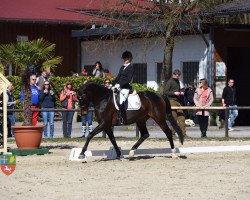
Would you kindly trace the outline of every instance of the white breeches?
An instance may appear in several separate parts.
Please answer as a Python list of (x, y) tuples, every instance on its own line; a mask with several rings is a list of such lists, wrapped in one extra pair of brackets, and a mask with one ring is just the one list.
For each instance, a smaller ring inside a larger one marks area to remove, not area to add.
[(120, 92), (120, 106), (125, 100), (126, 102), (126, 100), (128, 97), (129, 93), (129, 89), (122, 89)]

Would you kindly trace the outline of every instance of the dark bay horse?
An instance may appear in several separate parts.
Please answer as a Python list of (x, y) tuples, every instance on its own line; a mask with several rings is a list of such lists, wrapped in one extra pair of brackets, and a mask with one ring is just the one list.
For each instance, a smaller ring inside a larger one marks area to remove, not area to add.
[[(171, 107), (170, 103), (168, 99), (164, 99), (160, 96), (152, 92), (146, 91), (144, 92), (138, 92), (141, 102), (141, 107), (139, 110), (127, 111), (127, 124), (136, 123), (138, 127), (141, 134), (140, 138), (134, 145), (131, 149), (129, 155), (130, 157), (134, 156), (135, 151), (149, 135), (146, 125), (146, 121), (150, 118), (154, 119), (155, 121), (161, 128), (166, 135), (170, 143), (173, 154), (175, 153), (174, 143), (173, 142), (172, 133), (168, 126), (166, 122), (166, 115), (171, 124), (177, 133), (181, 144), (183, 144), (183, 134), (180, 128), (177, 123), (172, 116), (171, 111)], [(79, 159), (85, 158), (85, 152), (91, 139), (96, 135), (102, 131), (106, 132), (110, 140), (116, 151), (117, 159), (120, 159), (121, 153), (118, 147), (111, 127), (116, 124), (116, 121), (118, 116), (118, 112), (115, 107), (113, 100), (113, 91), (101, 85), (92, 82), (88, 82), (81, 86), (78, 92), (78, 97), (81, 109), (82, 112), (86, 111), (90, 102), (94, 103), (95, 114), (99, 125), (87, 136), (85, 144), (80, 154)]]

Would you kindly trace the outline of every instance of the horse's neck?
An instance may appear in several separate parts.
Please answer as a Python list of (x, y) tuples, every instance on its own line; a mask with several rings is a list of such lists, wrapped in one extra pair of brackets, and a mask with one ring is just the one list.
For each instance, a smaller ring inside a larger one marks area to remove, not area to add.
[(107, 100), (107, 102), (109, 98), (110, 100), (110, 95), (112, 95), (112, 94), (108, 89), (104, 88), (100, 88), (99, 90), (93, 91), (93, 103), (95, 107), (101, 105), (99, 104), (103, 103), (103, 100)]

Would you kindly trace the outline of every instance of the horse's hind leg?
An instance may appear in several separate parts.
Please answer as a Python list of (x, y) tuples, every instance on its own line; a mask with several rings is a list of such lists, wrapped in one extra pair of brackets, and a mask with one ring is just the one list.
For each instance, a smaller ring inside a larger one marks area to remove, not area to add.
[(166, 135), (170, 143), (171, 151), (172, 149), (172, 156), (173, 158), (177, 158), (176, 153), (175, 155), (176, 151), (174, 145), (172, 133), (165, 120), (157, 121), (155, 120), (157, 123), (161, 128)]
[(107, 134), (110, 140), (116, 151), (117, 156), (116, 159), (120, 159), (121, 153), (121, 152), (116, 142), (112, 129), (109, 129), (105, 131)]
[(139, 139), (134, 145), (131, 149), (129, 153), (129, 156), (130, 158), (134, 156), (135, 151), (144, 141), (146, 139), (150, 136), (149, 135), (146, 125), (146, 119), (143, 120), (138, 122), (136, 122), (136, 123), (138, 127), (141, 134), (141, 137)]

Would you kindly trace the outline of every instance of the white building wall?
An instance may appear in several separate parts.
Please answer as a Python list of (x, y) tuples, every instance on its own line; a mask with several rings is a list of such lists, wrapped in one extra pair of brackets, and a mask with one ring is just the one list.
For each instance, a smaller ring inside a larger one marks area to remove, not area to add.
[[(164, 40), (159, 37), (153, 37), (155, 38), (139, 39), (131, 39), (112, 41), (86, 41), (82, 42), (82, 49), (81, 66), (88, 65), (94, 65), (95, 61), (100, 61), (104, 68), (108, 68), (111, 73), (116, 76), (119, 70), (123, 63), (121, 57), (123, 51), (128, 50), (132, 52), (133, 56), (133, 63), (147, 63), (147, 85), (156, 89), (158, 87), (156, 82), (157, 78), (156, 63), (160, 63), (163, 62), (164, 50)], [(176, 37), (174, 52), (173, 57), (173, 69), (179, 68), (182, 72), (182, 62), (193, 61), (200, 61), (199, 77), (202, 78), (206, 77), (206, 53), (207, 51), (206, 46), (202, 38), (198, 35), (188, 35), (186, 36), (180, 36)], [(205, 36), (208, 38), (208, 35)]]

